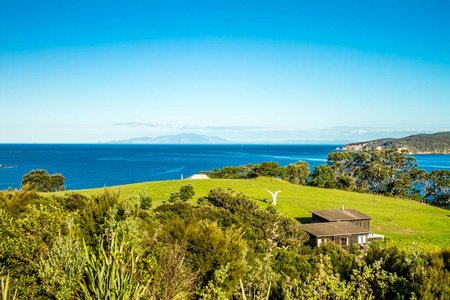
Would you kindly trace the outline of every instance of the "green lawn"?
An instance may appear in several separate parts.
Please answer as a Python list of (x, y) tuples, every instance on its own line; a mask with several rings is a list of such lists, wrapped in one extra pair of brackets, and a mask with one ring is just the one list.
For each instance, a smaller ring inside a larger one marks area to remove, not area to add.
[[(222, 179), (162, 181), (141, 183), (108, 188), (115, 191), (121, 190), (121, 198), (126, 198), (135, 191), (147, 189), (147, 191), (153, 199), (153, 207), (157, 206), (169, 197), (170, 193), (176, 191), (183, 185), (192, 184), (196, 193), (194, 198), (206, 196), (211, 189), (215, 187), (231, 188), (244, 193), (261, 206), (265, 206), (272, 201), (271, 195), (263, 188), (267, 188), (272, 191), (281, 190), (277, 198), (277, 208), (303, 223), (311, 222), (311, 215), (310, 210), (341, 208), (342, 204), (347, 208), (353, 208), (368, 214), (374, 217), (371, 222), (371, 228), (373, 232), (383, 234), (389, 238), (389, 243), (394, 243), (401, 247), (410, 247), (412, 242), (418, 243), (420, 247), (430, 250), (445, 247), (450, 247), (450, 210), (434, 207), (411, 201), (372, 195), (355, 193), (337, 190), (323, 189), (301, 186), (264, 178), (252, 180), (230, 180)], [(101, 193), (103, 189), (81, 190), (77, 192), (85, 194)]]

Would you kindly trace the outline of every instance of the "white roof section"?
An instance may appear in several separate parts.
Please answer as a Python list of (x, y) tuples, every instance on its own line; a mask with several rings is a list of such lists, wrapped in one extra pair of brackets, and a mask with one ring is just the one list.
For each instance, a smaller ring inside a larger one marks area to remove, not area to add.
[(186, 179), (186, 180), (193, 179), (210, 179), (208, 175), (204, 174), (195, 174), (187, 178)]

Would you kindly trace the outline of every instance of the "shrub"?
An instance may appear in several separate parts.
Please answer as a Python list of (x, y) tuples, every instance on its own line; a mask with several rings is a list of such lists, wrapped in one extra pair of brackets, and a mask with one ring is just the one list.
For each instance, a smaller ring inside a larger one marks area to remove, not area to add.
[(69, 299), (76, 289), (79, 281), (82, 276), (86, 262), (81, 245), (74, 235), (70, 234), (66, 236), (62, 236), (60, 233), (55, 240), (50, 250), (45, 258), (41, 258), (37, 264), (39, 276), (42, 280), (45, 290), (57, 299)]
[(209, 281), (213, 279), (215, 270), (229, 263), (229, 272), (223, 287), (229, 293), (237, 283), (239, 279), (245, 272), (245, 263), (246, 243), (242, 238), (243, 234), (241, 230), (234, 227), (223, 230), (220, 229), (217, 223), (206, 220), (197, 221), (194, 217), (181, 219), (174, 218), (164, 226), (164, 230), (165, 242), (172, 243), (178, 242), (186, 246), (188, 260), (194, 266), (194, 270), (199, 271), (200, 284), (203, 288)]
[(103, 233), (102, 226), (104, 223), (107, 216), (108, 211), (112, 208), (117, 206), (120, 193), (114, 193), (106, 189), (102, 194), (92, 196), (87, 200), (86, 204), (80, 214), (80, 229), (83, 236), (88, 244), (92, 245), (96, 243), (98, 239)]
[(5, 191), (7, 192), (0, 191), (0, 208), (6, 211), (10, 216), (14, 217), (18, 217), (30, 209), (30, 205), (37, 206), (40, 204), (49, 204), (51, 203), (56, 204), (55, 202), (41, 196), (33, 190), (29, 191), (23, 190), (18, 191)]
[(48, 299), (48, 295), (42, 287), (38, 274), (37, 263), (41, 256), (45, 255), (59, 232), (64, 232), (65, 228), (65, 215), (61, 209), (51, 206), (46, 207), (42, 206), (36, 207), (32, 206), (18, 219), (9, 217), (6, 212), (0, 209), (0, 270), (4, 268), (9, 271), (11, 278), (12, 285), (17, 289), (18, 299)]
[(82, 210), (85, 206), (89, 199), (87, 196), (77, 193), (69, 193), (65, 199), (64, 204), (65, 208), (70, 211)]
[(225, 190), (221, 188), (216, 188), (211, 190), (208, 196), (209, 201), (215, 206), (224, 208), (239, 217), (243, 222), (246, 234), (246, 239), (255, 240), (261, 240), (266, 241), (272, 238), (273, 232), (276, 231), (276, 235), (273, 238), (277, 243), (277, 247), (285, 249), (291, 248), (295, 251), (300, 251), (304, 242), (308, 240), (308, 235), (301, 229), (299, 223), (287, 217), (280, 214), (273, 206), (269, 205), (265, 210), (260, 208), (256, 203), (250, 200), (248, 196), (230, 189)]

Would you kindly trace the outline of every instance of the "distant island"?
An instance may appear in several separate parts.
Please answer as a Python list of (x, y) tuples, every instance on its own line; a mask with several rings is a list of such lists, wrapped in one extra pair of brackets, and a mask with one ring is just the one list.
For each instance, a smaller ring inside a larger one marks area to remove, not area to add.
[(112, 141), (106, 142), (106, 144), (229, 144), (230, 142), (226, 140), (216, 136), (211, 136), (194, 134), (190, 133), (183, 133), (181, 134), (164, 136), (160, 136), (155, 138), (146, 137), (134, 138), (129, 139)]
[(396, 139), (394, 138), (386, 138), (363, 142), (346, 144), (342, 149), (348, 151), (373, 150), (378, 149), (380, 150), (385, 149), (404, 149), (408, 150), (409, 154), (450, 154), (450, 131), (444, 132), (430, 134), (418, 134)]
[(329, 141), (319, 140), (295, 140), (273, 141), (252, 141), (242, 142), (231, 141), (215, 136), (202, 135), (191, 133), (182, 133), (182, 134), (159, 136), (154, 138), (148, 137), (143, 137), (109, 141), (100, 143), (105, 144), (240, 144), (248, 144), (289, 145), (307, 145), (311, 144), (320, 145), (326, 144), (335, 145), (342, 145), (348, 143), (348, 140), (333, 140)]

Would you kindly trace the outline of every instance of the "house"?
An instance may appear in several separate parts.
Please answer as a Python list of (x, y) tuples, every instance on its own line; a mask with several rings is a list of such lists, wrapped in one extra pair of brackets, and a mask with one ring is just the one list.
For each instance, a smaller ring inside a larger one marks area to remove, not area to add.
[(350, 249), (353, 244), (367, 245), (368, 240), (368, 236), (370, 233), (370, 231), (359, 226), (351, 222), (327, 222), (325, 223), (317, 223), (305, 224), (301, 225), (302, 229), (306, 231), (310, 235), (310, 239), (307, 244), (314, 247), (319, 245), (324, 242), (329, 241), (335, 242), (338, 245), (345, 249)]
[(313, 223), (309, 224), (302, 224), (301, 226), (310, 236), (310, 240), (306, 243), (311, 246), (317, 246), (326, 241), (332, 241), (339, 245), (345, 249), (350, 249), (353, 244), (364, 245), (373, 240), (383, 240), (384, 236), (372, 233), (370, 230), (370, 221), (373, 217), (354, 209), (344, 209), (344, 205), (341, 209), (319, 210), (311, 210)]

